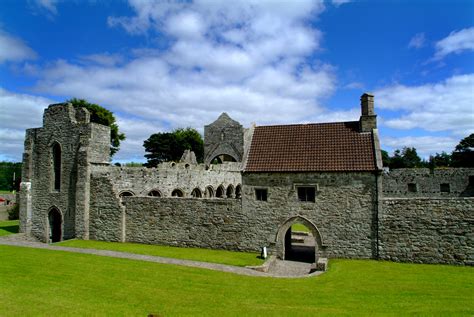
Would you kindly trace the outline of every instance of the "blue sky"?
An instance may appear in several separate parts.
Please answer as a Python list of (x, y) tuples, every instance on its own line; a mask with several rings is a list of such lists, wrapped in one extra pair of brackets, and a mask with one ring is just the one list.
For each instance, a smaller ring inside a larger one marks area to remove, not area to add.
[(84, 98), (112, 110), (127, 137), (115, 159), (119, 161), (144, 161), (143, 143), (152, 133), (190, 126), (199, 130), (225, 112), (246, 126), (254, 122), (258, 125), (289, 123), (357, 120), (360, 114), (359, 97), (366, 90), (374, 93), (382, 147), (390, 152), (397, 148), (413, 145), (423, 157), (442, 151), (451, 152), (460, 139), (474, 132), (474, 1), (196, 1), (192, 2), (152, 1), (79, 1), (33, 0), (24, 1), (2, 0), (0, 7), (0, 160), (20, 161), (25, 128), (41, 126), (42, 112), (47, 105), (75, 97)]

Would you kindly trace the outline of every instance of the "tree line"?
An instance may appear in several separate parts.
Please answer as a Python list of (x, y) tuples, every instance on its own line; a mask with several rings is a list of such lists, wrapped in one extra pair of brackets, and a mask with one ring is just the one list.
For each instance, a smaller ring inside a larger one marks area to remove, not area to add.
[(392, 156), (389, 155), (387, 151), (382, 150), (382, 158), (384, 167), (389, 167), (390, 169), (405, 168), (413, 168), (424, 167), (428, 168), (449, 167), (474, 167), (474, 134), (470, 134), (470, 135), (461, 140), (451, 153), (443, 152), (430, 156), (428, 160), (422, 159), (417, 154), (416, 148), (412, 147), (405, 147), (401, 150), (399, 149), (395, 150)]

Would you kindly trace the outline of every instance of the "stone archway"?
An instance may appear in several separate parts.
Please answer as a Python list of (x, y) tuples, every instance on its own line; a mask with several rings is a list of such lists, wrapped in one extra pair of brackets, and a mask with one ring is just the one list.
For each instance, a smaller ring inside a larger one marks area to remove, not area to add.
[[(321, 256), (325, 257), (324, 251), (324, 247), (320, 233), (317, 227), (311, 221), (304, 217), (300, 216), (297, 216), (290, 218), (281, 225), (278, 231), (276, 239), (276, 247), (277, 255), (279, 258), (284, 260), (288, 258), (291, 251), (290, 249), (292, 244), (291, 227), (295, 224), (299, 223), (307, 227), (314, 238), (314, 257), (309, 261), (316, 263)], [(308, 250), (312, 252), (313, 250)]]
[(62, 216), (59, 210), (55, 207), (54, 207), (49, 211), (48, 216), (48, 242), (52, 242), (53, 243), (58, 242), (62, 240)]

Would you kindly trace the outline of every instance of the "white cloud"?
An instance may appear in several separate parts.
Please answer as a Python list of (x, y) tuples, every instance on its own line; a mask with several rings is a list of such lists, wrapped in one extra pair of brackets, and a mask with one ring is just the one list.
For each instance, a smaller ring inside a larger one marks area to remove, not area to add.
[(450, 153), (459, 142), (461, 140), (455, 137), (443, 136), (415, 136), (399, 137), (381, 136), (381, 142), (385, 148), (388, 147), (392, 149), (392, 151), (396, 149), (401, 149), (404, 147), (412, 147), (416, 148), (418, 155), (423, 158), (428, 159), (430, 155), (434, 155), (436, 153), (440, 153), (443, 151)]
[(42, 125), (42, 120), (43, 110), (54, 101), (41, 97), (24, 94), (19, 94), (8, 91), (0, 87), (0, 144), (2, 144), (0, 151), (0, 160), (7, 160), (20, 161), (23, 150), (23, 145), (26, 128), (39, 127)]
[(470, 27), (459, 31), (454, 31), (450, 33), (447, 37), (441, 40), (436, 43), (436, 52), (434, 58), (435, 60), (440, 59), (450, 54), (456, 53), (460, 53), (463, 51), (474, 51), (474, 27)]
[(96, 64), (106, 66), (113, 66), (120, 63), (124, 61), (124, 58), (120, 55), (116, 54), (112, 54), (105, 52), (107, 53), (97, 54), (93, 54), (82, 56), (80, 56), (80, 58), (81, 62), (86, 63)]
[(36, 5), (41, 8), (45, 10), (51, 14), (55, 15), (57, 14), (57, 10), (56, 6), (58, 1), (56, 0), (35, 0)]
[(375, 91), (377, 106), (384, 109), (395, 110), (401, 110), (405, 113), (397, 118), (385, 120), (384, 124), (389, 127), (399, 129), (407, 129), (420, 128), (429, 131), (449, 131), (456, 135), (461, 136), (474, 132), (474, 74), (467, 74), (450, 77), (442, 82), (415, 86), (394, 85)]
[(0, 30), (0, 64), (8, 61), (12, 61), (19, 62), (25, 60), (30, 60), (36, 58), (36, 53), (29, 47), (20, 39)]
[(343, 4), (346, 4), (351, 2), (351, 0), (332, 0), (332, 4), (337, 7), (338, 7)]
[(418, 33), (414, 36), (413, 36), (408, 45), (409, 48), (412, 48), (419, 49), (425, 46), (426, 41), (425, 34), (423, 33)]

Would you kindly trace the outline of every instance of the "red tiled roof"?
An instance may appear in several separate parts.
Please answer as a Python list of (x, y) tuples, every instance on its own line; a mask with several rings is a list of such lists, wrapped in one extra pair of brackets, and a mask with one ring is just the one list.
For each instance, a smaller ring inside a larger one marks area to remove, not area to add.
[(265, 126), (256, 127), (253, 136), (246, 166), (244, 172), (298, 172), (321, 171), (372, 171), (377, 169), (374, 154), (374, 145), (371, 133), (359, 133), (359, 121), (351, 122), (330, 123)]

